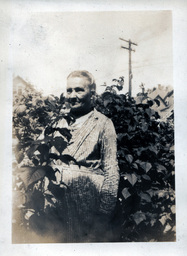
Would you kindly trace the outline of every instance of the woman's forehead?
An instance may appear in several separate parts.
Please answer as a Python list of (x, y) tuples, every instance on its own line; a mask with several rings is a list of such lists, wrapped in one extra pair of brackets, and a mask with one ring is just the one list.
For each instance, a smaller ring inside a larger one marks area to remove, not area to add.
[(90, 83), (88, 79), (85, 77), (69, 77), (67, 81), (67, 88), (82, 87), (88, 87)]

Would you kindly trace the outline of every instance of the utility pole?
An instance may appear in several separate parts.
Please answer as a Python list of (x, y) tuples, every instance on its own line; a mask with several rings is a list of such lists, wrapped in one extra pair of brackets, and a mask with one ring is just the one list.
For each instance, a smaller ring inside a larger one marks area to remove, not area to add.
[(132, 90), (132, 79), (133, 75), (132, 74), (131, 59), (131, 51), (134, 51), (135, 53), (135, 50), (131, 48), (131, 46), (132, 44), (138, 46), (136, 43), (131, 42), (130, 38), (129, 40), (122, 39), (124, 38), (118, 38), (121, 40), (129, 43), (129, 47), (128, 48), (123, 46), (120, 47), (126, 49), (129, 51), (129, 95), (131, 98)]
[(139, 86), (142, 90), (142, 94), (144, 97), (145, 91), (145, 84), (141, 83), (141, 85)]

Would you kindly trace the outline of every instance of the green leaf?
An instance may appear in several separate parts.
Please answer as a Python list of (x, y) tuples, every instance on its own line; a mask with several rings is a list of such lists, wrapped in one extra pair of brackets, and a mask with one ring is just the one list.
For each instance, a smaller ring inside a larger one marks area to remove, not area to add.
[(153, 100), (148, 100), (147, 102), (149, 106), (152, 106), (154, 104)]
[(148, 193), (151, 197), (155, 196), (156, 193), (154, 189), (150, 189), (145, 192)]
[(149, 171), (152, 167), (151, 163), (147, 162), (145, 164), (145, 169), (146, 173), (149, 172)]
[(134, 169), (138, 170), (138, 165), (135, 163), (133, 163), (132, 166)]
[(42, 144), (38, 146), (37, 150), (43, 155), (47, 156), (48, 158), (49, 152), (49, 146), (46, 144)]
[(66, 164), (76, 164), (77, 163), (75, 159), (71, 156), (66, 154), (65, 154), (61, 156), (59, 156), (59, 159)]
[(163, 232), (166, 233), (172, 229), (171, 225), (168, 223), (167, 224)]
[(172, 214), (168, 213), (165, 213), (167, 214), (163, 213), (165, 214), (158, 220), (163, 224), (161, 225), (165, 225), (166, 222), (170, 220), (171, 221), (172, 220), (170, 216)]
[(107, 99), (105, 100), (104, 101), (104, 107), (107, 107), (108, 104), (111, 103), (111, 99)]
[(151, 181), (150, 175), (149, 177), (147, 174), (145, 174), (141, 176), (143, 177), (142, 178), (146, 180)]
[(62, 135), (69, 141), (70, 140), (72, 136), (70, 132), (71, 131), (66, 128), (60, 128), (58, 129), (61, 134)]
[(145, 111), (150, 118), (152, 114), (152, 112), (150, 108), (149, 108), (148, 107)]
[(30, 196), (28, 197), (30, 198), (26, 199), (30, 201), (29, 202), (27, 201), (27, 202), (31, 208), (35, 210), (37, 212), (41, 211), (44, 207), (44, 199), (45, 201), (44, 196), (43, 191), (42, 191), (38, 189), (40, 187), (36, 186), (39, 184), (36, 184), (35, 189), (31, 191), (29, 191)]
[(174, 151), (175, 147), (173, 144), (170, 148), (171, 151)]
[(147, 123), (143, 123), (142, 126), (142, 131), (145, 132), (148, 130), (148, 124)]
[(175, 225), (172, 229), (172, 231), (176, 233), (176, 227)]
[(155, 146), (149, 146), (148, 148), (149, 150), (157, 155), (158, 153), (158, 152)]
[(31, 216), (35, 214), (35, 210), (33, 209), (28, 209), (24, 217), (25, 217), (26, 220), (28, 220), (32, 217)]
[(155, 193), (157, 194), (158, 198), (162, 198), (167, 196), (168, 194), (168, 192), (164, 190), (159, 190)]
[(46, 171), (42, 168), (41, 167), (39, 168), (37, 167), (36, 169), (29, 178), (28, 185), (28, 186), (44, 177), (46, 173)]
[(37, 144), (32, 144), (31, 146), (26, 152), (29, 158), (31, 159), (34, 154), (34, 153), (37, 149), (39, 145)]
[(121, 106), (117, 105), (115, 105), (115, 109), (117, 110), (117, 112), (123, 111), (122, 110)]
[(140, 195), (141, 199), (147, 202), (148, 203), (152, 202), (151, 201), (151, 198), (149, 194), (141, 192)]
[(46, 200), (45, 203), (45, 209), (49, 204), (50, 207), (54, 207), (56, 203), (56, 201), (57, 201), (52, 193), (51, 195), (46, 193), (44, 195)]
[(128, 190), (128, 188), (124, 188), (122, 191), (122, 194), (125, 199), (127, 199), (130, 195), (131, 197), (131, 195)]
[(60, 156), (56, 155), (58, 154), (53, 153), (49, 153), (49, 158), (55, 159), (55, 160), (59, 159)]
[(136, 174), (132, 173), (134, 174), (125, 174), (126, 177), (131, 184), (133, 186), (134, 186), (138, 179)]
[(123, 87), (121, 84), (120, 86), (118, 85), (116, 86), (119, 91), (120, 91), (124, 88)]
[(127, 155), (125, 155), (125, 157), (128, 163), (132, 163), (133, 159), (133, 156), (129, 154)]
[(139, 165), (147, 174), (149, 171), (152, 167), (151, 163), (147, 162), (139, 161), (141, 160), (137, 160), (135, 161), (138, 165), (139, 163)]
[(49, 191), (51, 191), (51, 192), (56, 198), (60, 200), (61, 199), (62, 199), (64, 195), (67, 190), (68, 186), (67, 188), (67, 185), (65, 185), (62, 187), (59, 185), (53, 184), (55, 183), (50, 182), (48, 186)]
[(176, 213), (175, 206), (176, 205), (172, 205), (171, 207), (171, 211), (174, 215)]
[(166, 171), (166, 169), (163, 165), (159, 164), (157, 164), (157, 168), (156, 166), (158, 172), (159, 172), (163, 173), (161, 172)]
[(155, 217), (150, 220), (151, 227), (153, 227), (156, 222), (157, 221)]
[(53, 129), (50, 125), (50, 127), (46, 127), (45, 132), (44, 130), (44, 134), (45, 136), (49, 135), (54, 132), (54, 127)]
[(146, 220), (146, 215), (141, 211), (137, 211), (133, 216), (133, 218), (137, 225), (139, 225), (141, 222)]
[(135, 130), (136, 126), (134, 125), (129, 125), (128, 128), (128, 132), (131, 132)]
[(67, 143), (63, 138), (58, 136), (59, 137), (55, 137), (52, 141), (51, 144), (56, 148), (59, 153), (63, 153), (61, 152), (66, 148), (67, 144)]
[(18, 163), (19, 163), (24, 159), (24, 155), (22, 151), (21, 151), (17, 153), (16, 152), (15, 156)]
[(46, 174), (45, 176), (50, 180), (54, 180), (55, 182), (56, 179), (55, 172), (51, 166), (43, 166), (41, 167), (45, 170)]
[(38, 166), (36, 167), (24, 167), (20, 168), (20, 171), (19, 176), (21, 180), (22, 180), (25, 186), (25, 187), (27, 191), (28, 186), (44, 177), (46, 173), (46, 172), (43, 166)]

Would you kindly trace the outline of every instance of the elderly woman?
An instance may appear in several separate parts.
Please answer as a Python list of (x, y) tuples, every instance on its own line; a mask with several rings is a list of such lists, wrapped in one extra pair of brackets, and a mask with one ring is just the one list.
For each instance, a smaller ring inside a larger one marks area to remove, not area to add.
[(88, 71), (74, 71), (67, 77), (67, 100), (71, 112), (75, 118), (75, 122), (70, 126), (64, 119), (59, 121), (55, 126), (61, 128), (66, 127), (71, 131), (72, 137), (69, 144), (63, 153), (71, 156), (75, 159), (76, 163), (59, 166), (62, 173), (60, 178), (69, 188), (62, 199), (62, 212), (66, 233), (66, 242), (87, 242), (108, 241), (111, 239), (107, 225), (111, 218), (115, 207), (118, 189), (119, 177), (118, 166), (116, 152), (116, 133), (112, 121), (108, 118), (93, 108), (93, 100), (95, 93), (96, 87), (93, 76)]

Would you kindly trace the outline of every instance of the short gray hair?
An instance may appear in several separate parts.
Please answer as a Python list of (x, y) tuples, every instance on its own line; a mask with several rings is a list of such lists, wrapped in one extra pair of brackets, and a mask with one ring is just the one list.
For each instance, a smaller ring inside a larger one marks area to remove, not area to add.
[(92, 74), (85, 70), (77, 70), (79, 71), (74, 71), (69, 74), (67, 78), (68, 79), (74, 77), (81, 77), (85, 78), (90, 82), (89, 84), (89, 88), (93, 91), (95, 92), (96, 90), (96, 85), (95, 80)]

